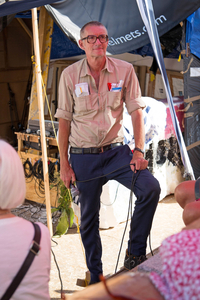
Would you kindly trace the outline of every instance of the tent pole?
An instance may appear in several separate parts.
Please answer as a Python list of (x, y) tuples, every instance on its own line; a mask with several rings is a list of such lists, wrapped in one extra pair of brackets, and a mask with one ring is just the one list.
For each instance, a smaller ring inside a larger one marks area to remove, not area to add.
[(39, 39), (38, 29), (37, 14), (37, 8), (34, 8), (30, 11), (32, 11), (32, 16), (33, 36), (34, 48), (35, 60), (36, 66), (35, 64), (36, 77), (37, 93), (38, 103), (39, 117), (40, 125), (41, 141), (42, 151), (43, 169), (44, 179), (45, 195), (46, 201), (47, 221), (47, 225), (49, 229), (51, 237), (53, 234), (52, 225), (51, 212), (50, 197), (49, 178), (48, 174), (47, 153), (47, 149), (45, 136), (44, 115), (43, 99), (42, 86), (41, 65), (40, 60)]

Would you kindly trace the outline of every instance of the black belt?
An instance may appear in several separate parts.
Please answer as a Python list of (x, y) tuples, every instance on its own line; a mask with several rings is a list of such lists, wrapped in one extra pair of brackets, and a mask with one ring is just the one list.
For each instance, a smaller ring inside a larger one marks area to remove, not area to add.
[(70, 153), (75, 154), (96, 154), (104, 152), (116, 147), (123, 145), (123, 143), (119, 142), (115, 143), (113, 143), (108, 145), (96, 148), (97, 147), (83, 148), (71, 147), (70, 149)]

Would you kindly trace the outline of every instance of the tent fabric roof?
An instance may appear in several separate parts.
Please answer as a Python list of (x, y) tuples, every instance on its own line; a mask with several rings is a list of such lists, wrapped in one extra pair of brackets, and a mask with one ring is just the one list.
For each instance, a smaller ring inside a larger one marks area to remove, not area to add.
[[(80, 28), (88, 22), (95, 20), (104, 24), (108, 31), (109, 39), (108, 52), (112, 54), (119, 54), (132, 51), (141, 47), (149, 43), (149, 38), (139, 12), (136, 1), (130, 0), (100, 0), (96, 1), (92, 0), (62, 0), (62, 1), (49, 5), (45, 6), (57, 24), (70, 39), (75, 42), (79, 39)], [(152, 0), (159, 36), (161, 36), (173, 28), (200, 7), (200, 0), (167, 0), (163, 1), (157, 0)]]
[(6, 2), (1, 0), (0, 3), (0, 17), (2, 17), (20, 12), (31, 9), (35, 7), (38, 7), (53, 3), (60, 1), (61, 0), (14, 0), (16, 1), (11, 0)]
[[(86, 53), (81, 49), (80, 49), (78, 45), (70, 40), (56, 24), (55, 22), (52, 36), (51, 55), (51, 59), (58, 59), (82, 55)], [(143, 56), (153, 56), (154, 54), (151, 44), (150, 43), (142, 47), (128, 52), (132, 54), (137, 54)], [(178, 41), (174, 47), (172, 51), (168, 52), (168, 54), (164, 57), (171, 58), (178, 58), (181, 49), (180, 48), (180, 42)], [(169, 38), (165, 38), (169, 45), (170, 45), (171, 42)], [(163, 37), (163, 39), (166, 35), (166, 33)], [(161, 41), (162, 43), (162, 39), (161, 37)]]
[[(59, 38), (54, 35), (53, 39), (56, 44), (56, 48), (52, 51), (51, 58), (70, 57), (70, 56), (79, 55), (84, 53), (77, 45), (80, 29), (84, 23), (94, 20), (102, 22), (108, 30), (109, 40), (108, 52), (111, 54), (119, 54), (127, 52), (135, 54), (146, 55), (153, 55), (152, 48), (137, 6), (136, 1), (130, 0), (97, 0), (94, 7), (94, 0), (19, 0), (11, 1), (0, 0), (0, 32), (4, 25), (9, 23), (8, 18), (12, 19), (16, 13), (28, 10), (34, 7), (45, 6), (48, 11), (52, 16), (57, 25), (59, 26), (63, 33), (60, 43)], [(200, 7), (200, 0), (168, 0), (164, 1), (156, 0), (152, 0), (154, 8), (159, 35), (162, 36), (181, 21), (188, 17)], [(178, 55), (176, 49), (172, 54), (173, 57)], [(58, 56), (58, 46), (61, 50)], [(7, 20), (4, 19), (7, 15)], [(64, 43), (65, 47), (61, 44)]]

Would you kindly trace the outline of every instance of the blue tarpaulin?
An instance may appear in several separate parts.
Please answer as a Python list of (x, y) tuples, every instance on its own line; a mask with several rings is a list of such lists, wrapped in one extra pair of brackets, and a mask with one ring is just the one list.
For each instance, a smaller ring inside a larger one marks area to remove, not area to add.
[(190, 47), (190, 52), (199, 58), (200, 58), (200, 8), (192, 14), (187, 18), (186, 29), (186, 43), (189, 43)]

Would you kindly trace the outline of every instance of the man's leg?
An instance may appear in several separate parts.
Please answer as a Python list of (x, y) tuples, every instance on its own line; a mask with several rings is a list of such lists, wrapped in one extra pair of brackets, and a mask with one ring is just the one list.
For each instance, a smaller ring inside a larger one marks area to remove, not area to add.
[(99, 232), (99, 217), (100, 201), (100, 197), (102, 190), (102, 186), (104, 182), (104, 178), (99, 179), (85, 182), (78, 182), (93, 178), (101, 175), (101, 167), (99, 164), (99, 155), (93, 154), (77, 154), (72, 154), (71, 159), (72, 167), (75, 173), (77, 181), (77, 186), (80, 193), (79, 200), (81, 207), (81, 226), (80, 228), (82, 241), (85, 249), (85, 251), (87, 266), (90, 272), (91, 278), (91, 282), (95, 283), (99, 281), (99, 275), (102, 274), (102, 261), (101, 263), (102, 249), (101, 242)]
[[(135, 202), (135, 206), (133, 214), (131, 221), (131, 226), (128, 245), (128, 252), (137, 256), (142, 255), (146, 255), (146, 242), (150, 232), (155, 212), (159, 199), (160, 191), (160, 187), (158, 182), (148, 170), (142, 170), (139, 174), (133, 187), (133, 191), (137, 198)], [(137, 175), (137, 172), (134, 177), (134, 179)]]
[[(146, 255), (146, 245), (147, 239), (151, 229), (154, 214), (159, 200), (160, 190), (160, 186), (158, 182), (148, 170), (143, 170), (134, 174), (130, 168), (129, 164), (132, 157), (128, 146), (124, 146), (122, 147), (118, 147), (115, 152), (115, 148), (107, 154), (111, 156), (107, 159), (111, 162), (104, 171), (104, 172), (108, 173), (112, 170), (118, 170), (110, 175), (106, 179), (114, 179), (130, 189), (132, 188), (132, 183), (135, 181), (133, 188), (133, 192), (137, 198), (135, 205), (134, 211), (131, 222), (130, 237), (128, 244), (128, 252), (133, 255), (137, 256)], [(120, 169), (123, 165), (125, 167)]]

